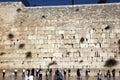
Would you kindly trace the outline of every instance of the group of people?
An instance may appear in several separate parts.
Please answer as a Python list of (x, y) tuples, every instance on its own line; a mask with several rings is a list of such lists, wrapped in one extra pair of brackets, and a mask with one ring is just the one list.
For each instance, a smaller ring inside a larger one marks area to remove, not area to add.
[[(55, 72), (55, 73), (54, 75), (53, 73), (54, 77), (52, 75), (52, 70), (53, 69), (46, 69), (45, 73), (46, 79), (46, 80), (63, 80), (63, 77), (65, 80), (66, 76), (70, 77), (71, 73), (71, 69), (66, 70), (68, 69), (64, 69), (62, 72), (60, 69), (56, 69)], [(35, 70), (33, 67), (30, 71), (30, 69), (24, 69), (22, 70), (22, 74), (23, 80), (33, 80), (34, 76), (37, 76), (36, 77), (37, 80), (42, 80), (43, 73), (44, 69), (43, 71), (40, 67), (38, 70), (38, 68)], [(108, 77), (109, 78), (117, 76), (116, 75), (116, 70), (115, 69), (111, 70), (113, 71), (107, 70), (107, 72), (103, 73), (100, 69), (97, 74), (98, 80), (103, 80), (103, 77)], [(78, 80), (82, 80), (82, 77), (81, 77), (83, 73), (83, 70), (78, 68), (76, 72)], [(86, 68), (85, 72), (85, 76), (88, 77), (89, 77), (90, 69), (88, 68)], [(18, 71), (19, 70), (15, 69), (13, 75), (14, 73), (14, 77), (17, 78)], [(5, 77), (6, 71), (7, 70), (3, 70), (3, 79)], [(54, 78), (55, 79), (52, 79), (52, 76)], [(36, 75), (35, 75), (35, 71), (36, 71)], [(120, 75), (120, 72), (119, 73)]]
[[(67, 69), (64, 69), (63, 72), (59, 69), (57, 68), (55, 71), (55, 73), (53, 77), (55, 79), (52, 79), (52, 71), (48, 69), (46, 71), (46, 80), (63, 80), (63, 77), (65, 80), (68, 72), (68, 76), (69, 78), (71, 73), (71, 68), (70, 70), (69, 68), (67, 72)], [(49, 73), (50, 73), (50, 74), (49, 75)]]
[(115, 78), (116, 72), (116, 70), (115, 69), (111, 70), (113, 71), (107, 70), (108, 71), (103, 74), (103, 73), (100, 69), (99, 72), (97, 73), (98, 79), (99, 80), (103, 80), (103, 77), (111, 78), (111, 77)]
[[(24, 68), (22, 74), (22, 75), (24, 79), (25, 80), (33, 80), (35, 75), (35, 69), (33, 67), (30, 71), (30, 69), (25, 70)], [(43, 72), (41, 68), (39, 69), (37, 69), (36, 72), (36, 78), (40, 80), (42, 80), (42, 76)]]
[[(30, 69), (24, 69), (22, 70), (22, 74), (23, 80), (33, 80), (33, 79), (35, 75), (35, 69), (33, 67), (30, 71)], [(36, 78), (39, 78), (37, 79), (42, 80), (42, 69), (40, 68), (41, 69), (37, 69), (36, 72)], [(17, 79), (18, 72), (17, 68), (16, 70), (15, 68), (13, 74), (15, 79), (16, 77)], [(3, 71), (3, 78), (5, 78), (6, 72), (5, 68)]]
[[(35, 76), (37, 80), (42, 80), (43, 78), (42, 79), (43, 75), (43, 71), (45, 71), (40, 68), (38, 69), (37, 67), (36, 71), (34, 68), (30, 69), (23, 69), (22, 72), (22, 76), (23, 80), (33, 80)], [(47, 80), (52, 80), (52, 77), (55, 79), (53, 80), (62, 80), (64, 79), (62, 78), (67, 76), (67, 72), (69, 77), (70, 76), (71, 70), (72, 69), (68, 69), (68, 71), (65, 69), (62, 74), (62, 71), (60, 69), (56, 69), (55, 72), (55, 73), (54, 75), (53, 73), (54, 77), (52, 76), (52, 69), (46, 69), (45, 73), (46, 79)], [(18, 74), (18, 70), (16, 69), (15, 68), (13, 72), (14, 78), (17, 78)], [(6, 72), (5, 68), (3, 71), (3, 78), (5, 78)], [(36, 75), (35, 73), (36, 72)]]

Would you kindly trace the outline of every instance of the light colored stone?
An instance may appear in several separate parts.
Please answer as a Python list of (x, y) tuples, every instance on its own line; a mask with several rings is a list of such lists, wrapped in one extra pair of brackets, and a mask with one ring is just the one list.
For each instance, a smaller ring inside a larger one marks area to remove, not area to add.
[[(4, 2), (0, 3), (0, 68), (13, 68), (17, 67), (22, 68), (37, 68), (41, 65), (42, 68), (47, 68), (48, 64), (54, 61), (59, 65), (54, 65), (50, 67), (55, 68), (86, 68), (86, 66), (90, 66), (90, 68), (104, 68), (104, 62), (110, 58), (115, 58), (116, 55), (116, 61), (120, 62), (118, 52), (120, 52), (119, 48), (120, 46), (118, 43), (120, 38), (120, 13), (119, 15), (120, 9), (120, 3), (98, 4), (84, 5), (75, 5), (73, 10), (73, 6), (41, 7), (25, 7), (22, 3), (18, 2), (9, 2), (5, 3)], [(27, 58), (27, 52), (31, 52), (31, 57)], [(20, 44), (25, 44), (24, 46), (20, 47)], [(9, 34), (13, 34), (13, 37), (9, 36)], [(78, 7), (79, 11), (75, 11)], [(115, 68), (119, 68), (119, 66), (115, 66)], [(16, 10), (21, 9), (21, 12)]]

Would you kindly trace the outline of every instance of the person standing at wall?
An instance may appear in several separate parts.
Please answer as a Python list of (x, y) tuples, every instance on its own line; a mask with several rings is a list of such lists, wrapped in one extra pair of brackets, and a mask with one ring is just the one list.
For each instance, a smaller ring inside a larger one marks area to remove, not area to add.
[(62, 73), (58, 68), (55, 72), (54, 80), (63, 80), (63, 74)]
[(31, 75), (35, 76), (34, 75), (34, 68), (32, 68), (31, 73)]
[(3, 73), (3, 78), (5, 78), (5, 76), (6, 70), (4, 68)]
[(83, 70), (81, 69), (79, 70), (80, 76), (80, 80), (82, 80), (82, 76)]
[(34, 76), (32, 74), (31, 72), (31, 74), (28, 78), (28, 80), (33, 80)]
[(38, 78), (39, 69), (37, 67), (36, 72), (36, 78)]
[(29, 77), (27, 69), (25, 73), (25, 78), (23, 79), (28, 80), (29, 80)]
[(120, 75), (120, 70), (119, 72), (119, 77)]
[(103, 76), (102, 72), (100, 71), (102, 70), (99, 70), (98, 75), (98, 80), (102, 80)]
[(71, 69), (68, 69), (68, 77), (70, 77)]
[(40, 67), (39, 72), (39, 80), (42, 80), (42, 69)]
[(67, 72), (65, 68), (64, 73), (64, 77), (66, 80), (66, 76)]
[(23, 69), (22, 72), (22, 77), (25, 77), (25, 69)]
[(111, 74), (109, 69), (107, 72), (107, 77), (110, 78), (111, 78)]
[(16, 69), (15, 68), (14, 73), (15, 78), (17, 78), (17, 74), (18, 70)]
[(113, 69), (112, 72), (112, 76), (115, 77), (115, 69)]
[(50, 69), (49, 73), (50, 71), (50, 77), (52, 77), (52, 69)]
[(48, 68), (46, 71), (46, 80), (49, 80), (49, 77), (50, 73)]
[(85, 73), (86, 77), (89, 77), (90, 70), (89, 67), (87, 67)]
[(57, 80), (63, 80), (63, 75), (60, 69), (58, 75), (59, 73), (59, 79)]
[(30, 69), (27, 69), (26, 73), (28, 77), (29, 75), (30, 77)]
[(80, 76), (80, 69), (78, 67), (77, 72), (77, 77), (79, 80)]

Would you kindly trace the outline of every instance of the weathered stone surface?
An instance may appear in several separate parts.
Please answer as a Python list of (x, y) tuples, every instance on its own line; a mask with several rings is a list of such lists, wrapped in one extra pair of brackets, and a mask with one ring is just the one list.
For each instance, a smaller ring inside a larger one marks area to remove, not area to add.
[[(42, 68), (47, 68), (49, 64), (50, 63), (55, 62), (58, 64), (50, 66), (53, 68), (59, 67), (60, 68), (86, 68), (86, 66), (90, 66), (90, 68), (103, 68), (104, 66), (105, 61), (110, 58), (115, 58), (119, 63), (120, 61), (120, 46), (119, 42), (120, 38), (120, 3), (105, 4), (85, 5), (66, 6), (50, 7), (25, 7), (22, 3), (18, 2), (19, 3), (15, 2), (11, 3), (10, 2), (6, 3), (0, 3), (0, 68), (29, 68), (27, 67), (33, 68), (31, 67), (37, 68), (41, 65)], [(24, 44), (24, 47), (20, 48), (19, 49), (20, 44)], [(114, 68), (119, 68), (120, 64), (119, 64)], [(27, 55), (28, 51), (31, 54)]]

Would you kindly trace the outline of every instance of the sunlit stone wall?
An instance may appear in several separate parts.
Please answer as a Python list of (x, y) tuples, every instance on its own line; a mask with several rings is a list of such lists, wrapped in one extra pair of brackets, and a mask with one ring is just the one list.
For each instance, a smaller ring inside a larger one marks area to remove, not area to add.
[(26, 7), (20, 2), (16, 3), (12, 3), (8, 2), (10, 3), (0, 3), (0, 68), (30, 68), (32, 67), (37, 68), (40, 66), (43, 68), (47, 68), (48, 66), (54, 68), (58, 67), (61, 68), (86, 68), (84, 67), (88, 66), (91, 68), (104, 68), (105, 62), (110, 58), (114, 59), (118, 62), (116, 66), (114, 67), (119, 68), (120, 58), (120, 3), (104, 4), (98, 4), (66, 6), (41, 7)]

